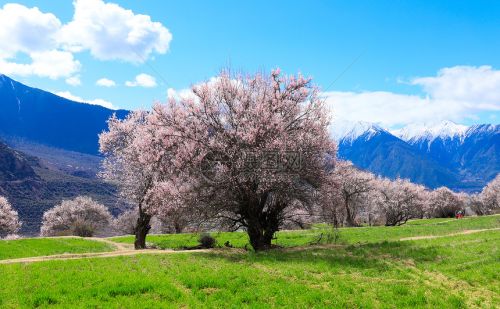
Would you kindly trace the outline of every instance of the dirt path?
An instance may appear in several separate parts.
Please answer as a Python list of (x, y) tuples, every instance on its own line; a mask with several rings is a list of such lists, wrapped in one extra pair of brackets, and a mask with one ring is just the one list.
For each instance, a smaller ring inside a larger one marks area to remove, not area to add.
[(430, 239), (446, 237), (454, 236), (471, 234), (488, 231), (499, 230), (500, 230), (500, 228), (490, 228), (492, 229), (487, 229), (469, 230), (465, 230), (461, 232), (454, 233), (443, 235), (433, 235), (419, 236), (409, 237), (398, 239), (401, 241), (419, 240), (426, 239)]
[(92, 237), (90, 238), (85, 238), (87, 239), (99, 242), (102, 242), (107, 244), (110, 245), (116, 249), (115, 251), (126, 251), (133, 250), (135, 245), (126, 243), (115, 242), (109, 239), (105, 238)]

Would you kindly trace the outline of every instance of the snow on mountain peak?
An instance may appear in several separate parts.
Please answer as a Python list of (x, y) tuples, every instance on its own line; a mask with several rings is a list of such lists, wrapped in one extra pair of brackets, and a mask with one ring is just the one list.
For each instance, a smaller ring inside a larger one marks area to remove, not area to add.
[(378, 132), (383, 131), (381, 127), (375, 124), (367, 122), (361, 121), (351, 121), (344, 119), (336, 118), (332, 123), (329, 128), (330, 135), (337, 141), (347, 141), (351, 142), (361, 136), (365, 135), (367, 140)]
[(446, 120), (439, 123), (431, 124), (410, 124), (400, 129), (391, 131), (391, 133), (406, 141), (414, 141), (424, 139), (431, 141), (437, 138), (445, 139), (448, 138), (453, 138), (457, 137), (461, 139), (465, 136), (465, 134), (469, 127), (464, 125), (457, 124), (451, 121)]

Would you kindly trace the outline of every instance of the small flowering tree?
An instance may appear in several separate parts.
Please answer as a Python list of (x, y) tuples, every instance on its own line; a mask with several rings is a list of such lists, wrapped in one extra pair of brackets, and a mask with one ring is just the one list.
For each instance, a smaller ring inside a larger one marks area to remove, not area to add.
[(386, 179), (381, 180), (377, 180), (376, 194), (369, 195), (376, 198), (371, 202), (376, 204), (379, 210), (384, 214), (386, 222), (385, 226), (392, 226), (401, 225), (407, 222), (409, 219), (419, 217), (420, 213), (424, 206), (425, 194), (425, 188), (422, 186), (414, 184), (407, 180), (401, 179), (397, 179), (393, 181)]
[(460, 210), (464, 209), (464, 202), (462, 198), (457, 194), (452, 191), (446, 187), (441, 187), (430, 193), (429, 206), (434, 217), (442, 218), (453, 217)]
[[(342, 196), (341, 184), (338, 179), (335, 175), (333, 170), (330, 170), (330, 172), (323, 183), (320, 189), (318, 199), (319, 211), (321, 219), (337, 228), (344, 224), (346, 216), (346, 210), (344, 204), (344, 200)], [(342, 163), (338, 162), (337, 167)]]
[[(243, 227), (248, 233), (251, 245), (256, 250), (269, 249), (275, 233), (286, 220), (290, 207), (306, 207), (312, 203), (314, 192), (325, 179), (325, 158), (334, 158), (335, 147), (328, 134), (327, 127), (329, 120), (324, 104), (310, 80), (302, 77), (283, 77), (277, 69), (268, 76), (261, 74), (243, 77), (222, 73), (217, 79), (192, 87), (193, 95), (177, 99), (171, 98), (168, 104), (155, 106), (152, 113), (151, 124), (159, 129), (156, 134), (157, 139), (163, 142), (163, 151), (168, 150), (171, 157), (169, 164), (163, 166), (162, 171), (167, 177), (156, 186), (154, 197), (176, 196), (192, 207), (202, 207), (201, 212), (230, 222), (233, 228)], [(158, 204), (160, 213), (170, 206)]]
[(85, 237), (91, 237), (97, 232), (108, 226), (112, 221), (112, 217), (108, 210), (105, 206), (94, 201), (89, 197), (80, 196), (72, 200), (65, 200), (60, 204), (49, 210), (44, 213), (43, 218), (41, 232), (41, 236), (50, 236), (71, 235)]
[(116, 218), (113, 221), (113, 226), (116, 232), (126, 235), (134, 235), (135, 233), (137, 221), (139, 213), (136, 209), (133, 209), (125, 211)]
[(490, 213), (490, 209), (487, 206), (483, 199), (483, 196), (480, 194), (470, 194), (472, 195), (468, 195), (465, 201), (466, 206), (470, 208), (475, 214), (479, 216), (486, 215)]
[(480, 195), (484, 206), (482, 210), (483, 214), (488, 214), (495, 210), (500, 209), (500, 174), (498, 174), (482, 191)]
[(374, 178), (373, 174), (359, 170), (349, 161), (340, 161), (335, 165), (335, 169), (329, 174), (327, 184), (323, 191), (325, 195), (324, 201), (327, 213), (338, 217), (333, 221), (338, 221), (341, 217), (345, 217), (345, 224), (349, 226), (357, 226), (356, 217), (365, 205), (368, 194), (374, 187)]
[(135, 204), (137, 210), (136, 223), (134, 227), (135, 240), (134, 244), (136, 249), (144, 249), (146, 245), (146, 236), (151, 228), (150, 222), (157, 209), (169, 201), (168, 195), (159, 197), (154, 193), (162, 193), (155, 187), (160, 182), (165, 181), (162, 167), (166, 169), (169, 165), (167, 158), (168, 150), (161, 147), (156, 136), (158, 128), (150, 122), (151, 113), (143, 111), (136, 111), (130, 113), (126, 119), (121, 120), (113, 116), (108, 120), (109, 131), (103, 133), (99, 136), (100, 150), (105, 156), (103, 164), (103, 170), (100, 175), (104, 179), (114, 183), (120, 188), (121, 195), (127, 200)]
[(17, 233), (21, 226), (21, 223), (18, 218), (18, 213), (13, 209), (8, 201), (4, 196), (0, 196), (0, 238), (3, 238), (11, 234)]
[(184, 207), (180, 206), (171, 209), (170, 211), (166, 212), (161, 216), (155, 217), (158, 219), (161, 231), (165, 233), (180, 233), (184, 232), (186, 228), (191, 227), (195, 228), (199, 226), (200, 222), (196, 222), (199, 217), (195, 215), (191, 207)]

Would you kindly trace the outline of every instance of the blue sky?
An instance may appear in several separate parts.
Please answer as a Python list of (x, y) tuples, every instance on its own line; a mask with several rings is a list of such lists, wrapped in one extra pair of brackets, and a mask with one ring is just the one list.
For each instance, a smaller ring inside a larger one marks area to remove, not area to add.
[[(431, 122), (447, 119), (466, 124), (500, 122), (500, 1), (288, 1), (120, 1), (82, 0), (81, 1), (0, 1), (0, 47), (0, 71), (24, 83), (74, 98), (126, 109), (148, 108), (154, 100), (165, 101), (168, 88), (179, 90), (214, 76), (224, 67), (251, 72), (280, 68), (287, 73), (301, 72), (312, 77), (315, 83), (326, 91), (325, 96), (332, 105), (334, 115), (351, 120), (371, 121), (393, 128), (412, 122)], [(128, 44), (123, 42), (123, 34), (135, 33), (143, 43), (135, 45), (127, 55)], [(104, 77), (117, 84), (112, 87), (97, 86), (96, 82)], [(60, 63), (57, 73), (44, 72), (54, 65), (50, 60)], [(100, 33), (114, 27), (120, 30), (117, 35)], [(46, 42), (39, 37), (57, 37), (54, 42)], [(54, 51), (46, 57), (36, 55)], [(94, 25), (102, 25), (101, 30), (95, 30)], [(13, 64), (27, 64), (22, 69)]]

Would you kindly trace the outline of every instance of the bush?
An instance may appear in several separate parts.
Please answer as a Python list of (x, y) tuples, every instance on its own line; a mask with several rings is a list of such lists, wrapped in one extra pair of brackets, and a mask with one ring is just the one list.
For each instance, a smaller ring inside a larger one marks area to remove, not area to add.
[(215, 238), (208, 234), (202, 234), (199, 239), (199, 240), (200, 247), (207, 249), (212, 248), (216, 247), (215, 246), (216, 241)]
[(52, 236), (71, 235), (83, 237), (90, 237), (109, 226), (112, 221), (112, 217), (108, 210), (105, 206), (94, 201), (89, 197), (79, 196), (72, 200), (67, 200), (63, 201), (58, 205), (44, 213), (41, 231), (41, 236)]

